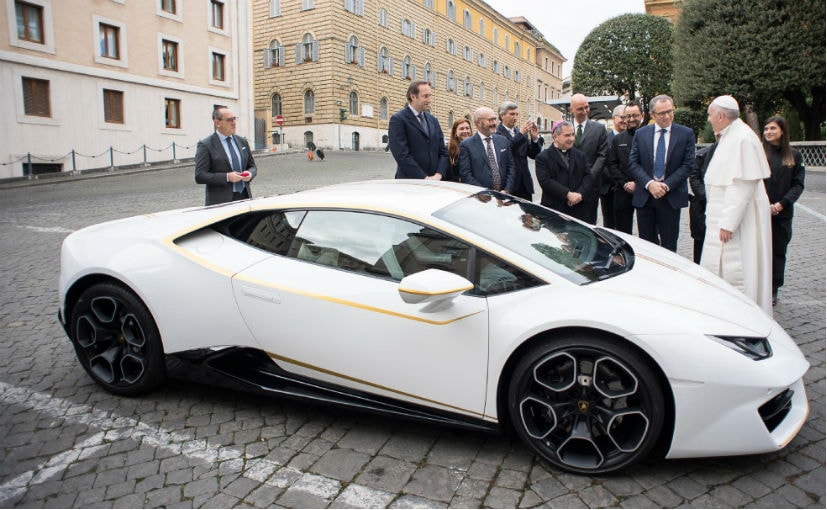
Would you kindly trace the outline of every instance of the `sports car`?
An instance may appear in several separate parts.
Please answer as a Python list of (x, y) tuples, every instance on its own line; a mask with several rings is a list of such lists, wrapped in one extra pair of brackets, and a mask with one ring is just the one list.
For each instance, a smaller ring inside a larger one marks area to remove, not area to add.
[(617, 471), (651, 456), (673, 458), (751, 454), (781, 449), (797, 434), (809, 414), (802, 378), (809, 366), (796, 344), (772, 318), (730, 285), (684, 258), (638, 238), (586, 224), (533, 203), (468, 185), (425, 181), (369, 181), (213, 206), (155, 213), (87, 227), (66, 237), (61, 255), (59, 318), (87, 375), (111, 393), (130, 396), (148, 392), (170, 377), (190, 377), (217, 384), (473, 429), (512, 431), (534, 452), (556, 468), (591, 475)]

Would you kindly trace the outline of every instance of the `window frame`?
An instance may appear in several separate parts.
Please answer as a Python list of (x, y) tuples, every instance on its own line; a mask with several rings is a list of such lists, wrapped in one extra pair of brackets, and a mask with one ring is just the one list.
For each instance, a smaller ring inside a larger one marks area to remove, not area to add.
[[(21, 0), (15, 0), (14, 4), (15, 12), (15, 20), (17, 27), (17, 40), (40, 45), (45, 44), (44, 19), (44, 6)], [(36, 12), (36, 25), (39, 35), (39, 39), (34, 38), (30, 33), (31, 23), (27, 18), (30, 11)], [(23, 16), (22, 24), (19, 21), (18, 8), (21, 8)], [(19, 30), (22, 25), (23, 28), (23, 35)]]
[[(181, 110), (182, 102), (180, 98), (164, 97), (164, 128), (171, 130), (178, 130), (182, 129), (181, 114)], [(172, 111), (173, 115), (169, 115)]]
[[(224, 51), (216, 48), (209, 48), (210, 62), (210, 83), (216, 85), (227, 85), (229, 81), (228, 78), (228, 65), (229, 61), (228, 56)], [(216, 64), (218, 60), (220, 64), (220, 76), (217, 76), (216, 69), (217, 71)]]
[(51, 80), (36, 77), (26, 76), (21, 76), (21, 85), (23, 96), (22, 106), (24, 115), (28, 117), (49, 118), (53, 118), (52, 114), (51, 95)]
[[(93, 36), (95, 52), (95, 60), (97, 63), (125, 68), (128, 67), (128, 48), (126, 43), (128, 40), (126, 23), (115, 20), (95, 15), (93, 17)], [(114, 58), (103, 55), (101, 45), (101, 38), (104, 34), (101, 30), (103, 26), (112, 27), (116, 29), (118, 52), (118, 57)]]
[(103, 114), (103, 119), (105, 124), (113, 124), (122, 126), (126, 124), (125, 115), (125, 94), (123, 90), (107, 88), (102, 88)]
[[(8, 18), (9, 32), (9, 42), (10, 46), (51, 54), (55, 54), (55, 44), (53, 28), (52, 11), (52, 5), (51, 0), (16, 0), (12, 2), (6, 1), (6, 9)], [(38, 9), (41, 17), (41, 21), (39, 25), (43, 40), (42, 42), (37, 42), (20, 37), (17, 28), (17, 7), (19, 4), (34, 7)]]

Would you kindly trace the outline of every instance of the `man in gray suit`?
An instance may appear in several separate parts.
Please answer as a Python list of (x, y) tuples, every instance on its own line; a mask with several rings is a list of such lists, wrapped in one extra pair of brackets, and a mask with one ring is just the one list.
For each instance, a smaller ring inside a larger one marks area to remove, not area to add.
[(506, 137), (496, 134), (497, 124), (497, 116), (491, 108), (485, 107), (480, 107), (473, 113), (473, 119), (477, 129), (478, 133), (462, 141), (460, 145), (459, 162), (459, 169), (461, 182), (511, 194), (514, 190), (516, 173), (511, 150), (511, 143)]
[(195, 179), (196, 183), (205, 185), (205, 204), (210, 205), (245, 199), (252, 197), (250, 182), (256, 175), (257, 171), (252, 153), (246, 139), (236, 135), (236, 117), (229, 108), (221, 107), (214, 110), (212, 114), (215, 132), (211, 135), (198, 142), (195, 157)]
[[(606, 129), (602, 123), (589, 120), (590, 109), (588, 100), (585, 95), (577, 93), (572, 96), (570, 102), (570, 107), (574, 117), (575, 147), (585, 153), (587, 166), (593, 179), (593, 189), (584, 200), (588, 211), (585, 217), (586, 221), (592, 224), (596, 224), (597, 218), (597, 210), (603, 173), (608, 149)], [(610, 226), (605, 224), (607, 220), (604, 216), (604, 226)]]

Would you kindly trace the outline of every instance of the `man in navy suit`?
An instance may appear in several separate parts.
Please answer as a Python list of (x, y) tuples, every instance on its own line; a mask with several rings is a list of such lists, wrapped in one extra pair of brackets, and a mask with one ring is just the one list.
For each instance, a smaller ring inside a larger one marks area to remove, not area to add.
[(258, 174), (248, 142), (245, 138), (235, 135), (236, 127), (236, 117), (229, 108), (215, 108), (212, 114), (215, 131), (212, 135), (198, 142), (195, 157), (195, 182), (205, 185), (205, 204), (209, 205), (245, 199), (252, 197), (250, 182)]
[[(587, 212), (585, 219), (588, 223), (596, 224), (601, 183), (608, 150), (606, 128), (601, 122), (589, 120), (590, 108), (588, 99), (582, 94), (574, 94), (570, 101), (570, 107), (574, 117), (575, 147), (585, 153), (587, 165), (592, 177), (592, 184), (594, 188), (587, 193), (583, 198)], [(604, 225), (614, 229), (614, 224), (607, 224), (614, 215), (608, 215), (604, 220)]]
[(448, 154), (442, 130), (437, 119), (428, 113), (432, 99), (432, 92), (429, 82), (422, 80), (415, 80), (410, 85), (406, 94), (408, 105), (390, 118), (388, 134), (390, 150), (397, 163), (396, 179), (424, 179), (439, 180), (446, 174), (448, 167)]
[(514, 189), (511, 190), (513, 195), (529, 201), (533, 199), (534, 188), (533, 179), (529, 169), (527, 158), (535, 159), (542, 149), (543, 141), (539, 134), (536, 124), (528, 119), (522, 126), (518, 126), (519, 111), (517, 103), (511, 102), (506, 102), (499, 106), (498, 113), (501, 123), (497, 126), (496, 133), (508, 139), (511, 144), (511, 150), (516, 172)]
[(473, 120), (477, 128), (477, 134), (462, 141), (460, 145), (459, 162), (459, 169), (461, 182), (483, 187), (496, 191), (503, 191), (510, 194), (515, 188), (515, 170), (510, 141), (506, 138), (495, 133), (497, 126), (497, 116), (491, 108), (485, 107), (480, 107), (473, 113)]
[(695, 148), (695, 136), (690, 128), (674, 123), (674, 103), (668, 95), (658, 95), (650, 101), (649, 110), (656, 123), (639, 129), (635, 132), (629, 157), (629, 169), (636, 180), (632, 201), (637, 214), (639, 236), (675, 252), (677, 247), (681, 209), (688, 206), (688, 192), (687, 179), (694, 166)]

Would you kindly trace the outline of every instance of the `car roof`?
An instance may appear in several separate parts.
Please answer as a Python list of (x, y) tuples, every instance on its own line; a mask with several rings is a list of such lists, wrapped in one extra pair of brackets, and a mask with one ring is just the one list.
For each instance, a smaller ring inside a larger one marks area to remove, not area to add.
[(429, 215), (446, 206), (470, 195), (479, 192), (481, 188), (463, 184), (424, 180), (381, 180), (338, 184), (292, 194), (260, 199), (253, 204), (255, 210), (258, 206), (271, 207), (279, 207), (294, 203), (298, 206), (311, 207), (338, 207), (394, 211), (411, 214), (416, 216)]

